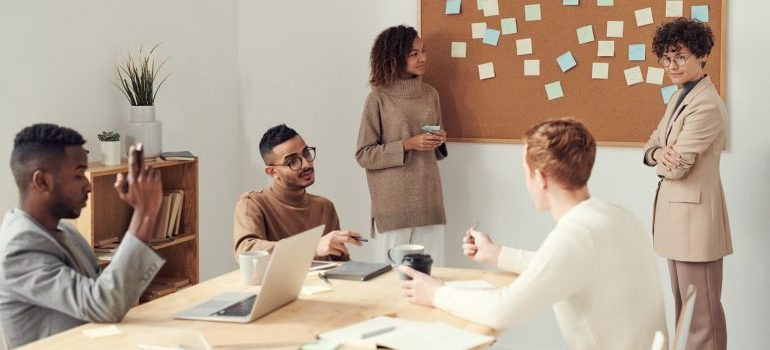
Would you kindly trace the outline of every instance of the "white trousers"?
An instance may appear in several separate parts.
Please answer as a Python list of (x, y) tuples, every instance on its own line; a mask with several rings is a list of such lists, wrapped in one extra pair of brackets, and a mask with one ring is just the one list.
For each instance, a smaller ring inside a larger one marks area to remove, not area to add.
[(384, 232), (378, 232), (375, 236), (375, 261), (384, 263), (389, 262), (387, 258), (387, 250), (395, 246), (405, 244), (418, 244), (425, 247), (425, 254), (431, 255), (433, 262), (433, 266), (444, 266), (444, 237), (445, 225), (430, 225), (396, 230)]

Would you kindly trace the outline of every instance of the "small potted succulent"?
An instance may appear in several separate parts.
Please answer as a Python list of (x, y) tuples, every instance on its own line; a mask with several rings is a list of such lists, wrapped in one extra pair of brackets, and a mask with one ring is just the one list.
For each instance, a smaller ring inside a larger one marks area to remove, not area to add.
[(118, 132), (110, 131), (103, 131), (97, 135), (100, 142), (101, 149), (102, 163), (105, 165), (121, 165), (121, 150), (120, 135)]

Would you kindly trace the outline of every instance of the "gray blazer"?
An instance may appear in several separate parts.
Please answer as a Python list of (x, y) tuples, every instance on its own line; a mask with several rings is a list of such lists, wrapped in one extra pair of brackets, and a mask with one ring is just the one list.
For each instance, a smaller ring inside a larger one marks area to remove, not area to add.
[(26, 213), (18, 208), (7, 212), (0, 228), (0, 323), (10, 347), (17, 347), (88, 322), (112, 323), (119, 322), (135, 303), (165, 262), (153, 250), (130, 233), (125, 235), (111, 262), (103, 271), (99, 271), (96, 258), (88, 244), (75, 228), (61, 221), (58, 226), (59, 232), (69, 243), (69, 250)]

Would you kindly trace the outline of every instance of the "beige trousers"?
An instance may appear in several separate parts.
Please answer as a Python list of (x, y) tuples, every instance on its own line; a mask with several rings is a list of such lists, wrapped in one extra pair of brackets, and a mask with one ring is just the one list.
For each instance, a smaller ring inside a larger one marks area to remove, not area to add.
[(705, 262), (688, 262), (672, 260), (668, 260), (672, 288), (675, 302), (676, 320), (678, 320), (682, 305), (687, 294), (688, 285), (692, 284), (696, 289), (696, 294), (691, 326), (689, 332), (686, 350), (726, 350), (727, 339), (725, 315), (721, 302), (721, 296), (723, 269), (723, 259), (713, 261)]

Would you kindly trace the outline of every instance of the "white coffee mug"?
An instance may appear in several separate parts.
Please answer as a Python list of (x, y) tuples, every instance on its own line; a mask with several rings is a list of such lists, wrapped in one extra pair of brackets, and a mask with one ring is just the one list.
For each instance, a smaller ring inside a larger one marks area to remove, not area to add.
[(242, 282), (246, 285), (257, 285), (261, 284), (263, 278), (269, 261), (270, 256), (267, 251), (251, 251), (247, 252), (239, 253), (239, 262)]

